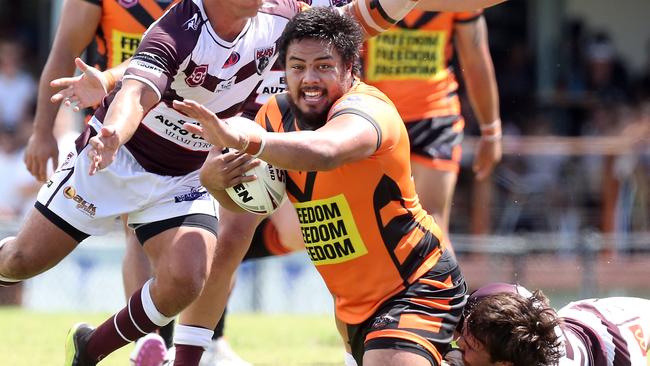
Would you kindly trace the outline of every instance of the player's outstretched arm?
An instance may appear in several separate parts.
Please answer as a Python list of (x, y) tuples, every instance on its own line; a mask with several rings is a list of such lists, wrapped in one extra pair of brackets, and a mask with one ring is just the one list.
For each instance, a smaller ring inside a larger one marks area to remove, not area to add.
[[(283, 169), (306, 171), (327, 171), (349, 162), (360, 160), (371, 155), (376, 151), (378, 144), (378, 132), (371, 122), (355, 114), (350, 113), (342, 114), (329, 120), (324, 126), (314, 131), (304, 131), (284, 133), (267, 133), (240, 129), (219, 118), (205, 107), (191, 100), (174, 101), (174, 108), (199, 122), (200, 126), (185, 123), (184, 128), (193, 133), (201, 135), (207, 141), (216, 146), (230, 147), (246, 152)], [(302, 159), (294, 159), (298, 155)]]
[(52, 158), (54, 169), (58, 164), (58, 150), (57, 143), (52, 131), (59, 106), (50, 103), (50, 97), (55, 91), (49, 84), (50, 80), (70, 75), (74, 72), (74, 59), (79, 56), (92, 40), (100, 20), (101, 14), (101, 7), (82, 0), (67, 0), (64, 4), (52, 48), (40, 77), (36, 112), (34, 120), (34, 129), (27, 146), (24, 159), (27, 168), (36, 179), (44, 182), (47, 178), (47, 161)]
[(456, 42), (455, 44), (469, 99), (479, 123), (481, 131), (481, 137), (474, 157), (473, 170), (478, 180), (482, 180), (488, 177), (502, 157), (501, 134), (501, 126), (498, 91), (494, 68), (489, 49), (486, 21), (482, 16), (472, 22), (459, 23), (454, 28)]
[(77, 112), (84, 108), (93, 108), (97, 106), (112, 87), (111, 82), (106, 75), (113, 75), (109, 73), (103, 73), (99, 70), (86, 64), (82, 59), (76, 57), (75, 64), (82, 74), (76, 76), (60, 78), (50, 81), (52, 87), (61, 89), (50, 98), (51, 102), (55, 104), (61, 103)]
[(455, 11), (474, 10), (498, 4), (507, 0), (355, 0), (339, 9), (356, 18), (363, 30), (366, 38), (369, 38), (387, 30), (402, 19), (412, 10), (416, 7), (423, 10), (436, 11)]
[(117, 93), (107, 112), (103, 125), (98, 134), (89, 140), (91, 147), (88, 152), (91, 159), (91, 164), (88, 174), (92, 175), (111, 164), (115, 157), (120, 146), (124, 145), (133, 135), (145, 115), (159, 100), (159, 96), (150, 85), (134, 79), (128, 79), (123, 82), (123, 86)]

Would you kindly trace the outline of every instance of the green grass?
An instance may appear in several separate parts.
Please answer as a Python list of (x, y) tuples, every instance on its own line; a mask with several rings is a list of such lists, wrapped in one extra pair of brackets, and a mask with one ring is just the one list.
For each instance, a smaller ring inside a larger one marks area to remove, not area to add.
[[(226, 323), (226, 337), (239, 355), (255, 365), (342, 365), (343, 349), (331, 316), (295, 315), (229, 314)], [(61, 313), (34, 312), (10, 307), (0, 307), (0, 366), (55, 366), (62, 365), (64, 358), (64, 344), (67, 330), (73, 324), (82, 320), (97, 326), (111, 314)], [(127, 366), (129, 353), (133, 347), (129, 345), (112, 354), (98, 364), (101, 366)]]

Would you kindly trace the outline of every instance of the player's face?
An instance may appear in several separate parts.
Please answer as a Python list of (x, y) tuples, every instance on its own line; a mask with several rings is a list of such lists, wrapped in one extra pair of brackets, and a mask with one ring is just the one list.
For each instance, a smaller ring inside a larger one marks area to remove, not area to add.
[(463, 330), (461, 336), (457, 342), (463, 356), (463, 362), (465, 366), (492, 366), (497, 364), (491, 362), (491, 359), (487, 350), (484, 345), (467, 331), (467, 327), (463, 327)]
[(345, 65), (337, 51), (332, 46), (313, 39), (303, 39), (292, 42), (287, 49), (285, 71), (289, 94), (293, 103), (300, 113), (302, 120), (309, 120), (313, 122), (308, 124), (316, 128), (323, 125), (328, 112), (334, 102), (350, 89), (352, 82), (352, 76), (351, 67)]

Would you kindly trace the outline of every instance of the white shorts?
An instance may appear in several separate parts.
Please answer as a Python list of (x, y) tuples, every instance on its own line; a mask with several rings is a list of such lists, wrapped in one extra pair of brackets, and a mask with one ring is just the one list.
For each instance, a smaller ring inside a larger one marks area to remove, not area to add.
[(218, 203), (200, 183), (198, 170), (183, 176), (163, 176), (147, 172), (135, 159), (124, 146), (120, 147), (116, 157), (111, 165), (92, 176), (88, 174), (90, 163), (87, 152), (90, 146), (86, 145), (78, 154), (75, 150), (68, 153), (63, 162), (49, 180), (40, 190), (37, 197), (37, 209), (48, 216), (48, 211), (56, 216), (47, 217), (60, 226), (70, 227), (89, 235), (101, 235), (113, 230), (115, 218), (123, 214), (128, 214), (128, 224), (134, 226), (192, 214), (206, 214), (218, 218)]

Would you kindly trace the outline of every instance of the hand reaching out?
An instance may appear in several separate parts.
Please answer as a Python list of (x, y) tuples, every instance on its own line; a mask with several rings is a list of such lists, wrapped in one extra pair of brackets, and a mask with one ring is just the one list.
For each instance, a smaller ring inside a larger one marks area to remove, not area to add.
[(240, 150), (247, 145), (248, 137), (243, 132), (229, 124), (227, 120), (223, 120), (217, 117), (214, 113), (195, 101), (190, 100), (180, 101), (175, 100), (173, 103), (174, 108), (189, 117), (200, 123), (200, 126), (195, 124), (187, 123), (183, 127), (190, 132), (201, 136), (212, 145), (226, 147), (231, 147)]
[(53, 103), (59, 103), (63, 102), (65, 106), (72, 107), (75, 112), (79, 111), (83, 108), (93, 107), (97, 106), (108, 92), (109, 83), (104, 74), (97, 69), (84, 63), (80, 58), (75, 58), (75, 64), (83, 74), (78, 76), (56, 79), (50, 82), (50, 86), (57, 88), (64, 88), (50, 98)]
[(88, 151), (88, 155), (91, 160), (91, 163), (89, 169), (89, 175), (93, 176), (96, 172), (105, 168), (111, 164), (115, 158), (119, 147), (119, 138), (114, 127), (110, 126), (106, 127), (102, 127), (97, 135), (88, 140), (91, 147)]

